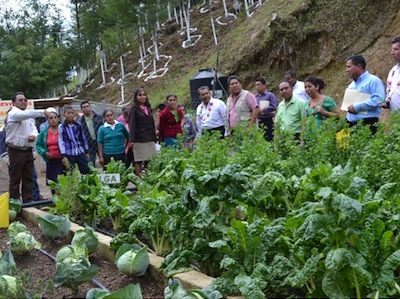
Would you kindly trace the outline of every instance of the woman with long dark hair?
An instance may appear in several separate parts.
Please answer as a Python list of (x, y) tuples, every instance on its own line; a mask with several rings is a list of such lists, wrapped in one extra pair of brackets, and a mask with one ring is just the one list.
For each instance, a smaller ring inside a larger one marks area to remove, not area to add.
[(166, 97), (166, 108), (161, 112), (160, 117), (159, 129), (161, 142), (162, 140), (166, 147), (177, 147), (177, 134), (184, 134), (182, 129), (184, 122), (184, 117), (183, 113), (181, 109), (177, 108), (177, 96), (173, 94), (168, 94)]
[(134, 94), (133, 105), (130, 109), (129, 114), (129, 130), (131, 146), (133, 148), (133, 152), (135, 164), (135, 173), (138, 177), (141, 172), (141, 166), (143, 162), (145, 169), (152, 155), (156, 154), (156, 149), (155, 144), (156, 138), (154, 121), (151, 106), (147, 94), (143, 88), (138, 88)]

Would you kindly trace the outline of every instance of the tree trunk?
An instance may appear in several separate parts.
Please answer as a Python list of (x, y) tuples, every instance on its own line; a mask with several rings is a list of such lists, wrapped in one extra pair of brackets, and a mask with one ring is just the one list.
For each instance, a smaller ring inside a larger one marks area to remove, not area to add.
[[(228, 12), (226, 4), (226, 0), (223, 0), (223, 4), (225, 16), (226, 18), (228, 16)], [(211, 11), (211, 6), (210, 9)]]
[(247, 0), (244, 0), (245, 5), (246, 15), (248, 17), (250, 17), (249, 10), (249, 6)]
[(178, 16), (176, 7), (174, 7), (174, 14), (176, 22), (176, 24), (179, 24)]
[(104, 68), (103, 57), (104, 55), (102, 50), (100, 53), (100, 65), (101, 69), (102, 79), (103, 80), (102, 83), (104, 85), (106, 84), (105, 73)]
[(155, 29), (153, 32), (153, 34), (152, 38), (153, 44), (154, 54), (157, 61), (159, 60), (159, 55), (157, 41), (157, 33)]
[(167, 12), (168, 20), (169, 22), (172, 18), (171, 9), (171, 5), (169, 1), (167, 4)]
[(209, 0), (209, 6), (210, 18), (212, 27), (214, 42), (217, 47), (218, 47), (218, 41), (217, 39), (215, 26), (214, 21), (212, 14), (211, 5), (211, 0)]
[(121, 73), (121, 102), (119, 103), (123, 103), (125, 102), (124, 95), (124, 72), (123, 57), (124, 56), (120, 55), (120, 59)]
[(183, 11), (183, 15), (185, 19), (186, 27), (187, 38), (188, 42), (191, 42), (190, 27), (190, 17), (188, 9), (188, 7), (185, 2), (184, 0), (181, 0), (181, 8)]

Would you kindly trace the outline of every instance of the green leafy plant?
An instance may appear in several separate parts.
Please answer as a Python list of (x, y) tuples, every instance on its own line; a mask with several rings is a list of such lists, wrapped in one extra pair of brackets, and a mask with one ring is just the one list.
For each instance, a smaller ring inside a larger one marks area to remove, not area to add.
[(123, 244), (118, 250), (115, 257), (115, 261), (118, 269), (123, 273), (129, 275), (133, 275), (137, 277), (144, 275), (150, 263), (147, 248), (132, 244)]
[(71, 226), (71, 224), (70, 220), (66, 217), (59, 216), (57, 215), (47, 214), (43, 217), (37, 216), (38, 225), (42, 232), (45, 237), (52, 240), (64, 237), (68, 234)]
[(98, 242), (98, 237), (94, 230), (90, 227), (86, 226), (84, 229), (78, 230), (75, 233), (73, 238), (71, 242), (72, 245), (85, 246), (88, 250), (89, 254), (96, 252), (98, 248), (99, 240)]
[(115, 291), (111, 292), (96, 288), (94, 289), (89, 290), (86, 295), (86, 299), (102, 299), (123, 298), (127, 298), (142, 299), (143, 297), (141, 291), (140, 285), (138, 284), (131, 284), (126, 287)]

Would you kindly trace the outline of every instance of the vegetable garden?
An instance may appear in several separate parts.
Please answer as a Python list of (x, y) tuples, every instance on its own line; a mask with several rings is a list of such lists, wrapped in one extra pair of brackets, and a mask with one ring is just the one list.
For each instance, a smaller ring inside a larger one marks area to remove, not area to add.
[[(60, 178), (59, 184), (52, 187), (57, 191), (51, 213), (66, 216), (75, 222), (101, 228), (111, 219), (114, 233), (118, 233), (110, 244), (115, 252), (131, 243), (148, 246), (148, 250), (165, 257), (162, 268), (168, 276), (193, 268), (216, 278), (202, 293), (203, 298), (221, 298), (219, 291), (225, 296), (238, 294), (250, 299), (274, 297), (355, 297), (360, 298), (399, 297), (400, 290), (399, 281), (400, 250), (399, 246), (400, 156), (400, 117), (396, 115), (381, 125), (377, 134), (371, 138), (368, 127), (352, 127), (350, 136), (338, 141), (337, 132), (347, 125), (342, 121), (326, 120), (322, 131), (314, 130), (307, 144), (300, 144), (290, 136), (278, 131), (273, 142), (267, 144), (261, 131), (245, 129), (237, 131), (233, 137), (220, 141), (216, 135), (197, 140), (195, 151), (164, 148), (152, 161), (148, 173), (139, 179), (117, 162), (109, 164), (107, 172), (121, 174), (121, 184), (113, 186), (103, 185), (95, 174), (82, 177), (74, 173)], [(137, 192), (133, 193), (126, 189), (129, 181), (135, 184)]]

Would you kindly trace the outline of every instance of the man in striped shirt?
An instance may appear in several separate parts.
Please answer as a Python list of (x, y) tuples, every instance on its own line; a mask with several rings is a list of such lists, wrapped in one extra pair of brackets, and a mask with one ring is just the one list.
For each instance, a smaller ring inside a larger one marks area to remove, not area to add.
[(77, 164), (82, 175), (89, 173), (88, 160), (90, 159), (89, 152), (88, 144), (81, 124), (80, 124), (74, 120), (75, 112), (71, 106), (64, 106), (64, 116), (65, 120), (59, 128), (59, 146), (62, 158), (62, 161), (65, 166), (73, 166)]

